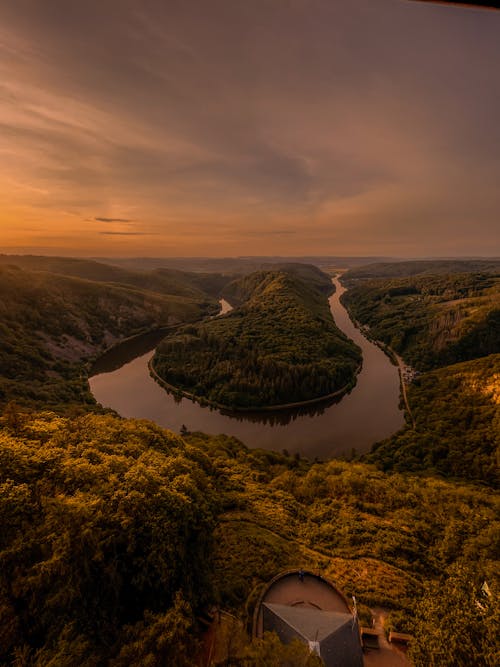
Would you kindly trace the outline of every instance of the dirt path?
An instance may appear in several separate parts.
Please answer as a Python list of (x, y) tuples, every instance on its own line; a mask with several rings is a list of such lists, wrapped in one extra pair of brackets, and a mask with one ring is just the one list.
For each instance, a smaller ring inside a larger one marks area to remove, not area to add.
[(388, 612), (381, 608), (374, 608), (372, 612), (375, 620), (374, 629), (378, 633), (379, 649), (367, 649), (364, 653), (364, 667), (411, 667), (411, 663), (404, 651), (400, 649), (394, 644), (389, 643), (384, 632), (384, 620)]

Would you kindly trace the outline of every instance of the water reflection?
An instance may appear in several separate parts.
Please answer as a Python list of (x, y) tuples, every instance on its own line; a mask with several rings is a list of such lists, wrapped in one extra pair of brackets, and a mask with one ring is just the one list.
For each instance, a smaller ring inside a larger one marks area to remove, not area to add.
[[(330, 407), (340, 402), (345, 394), (344, 394), (309, 405), (293, 408), (277, 410), (253, 411), (233, 411), (226, 409), (218, 409), (209, 405), (203, 406), (203, 402), (198, 404), (209, 409), (209, 411), (218, 413), (236, 421), (258, 423), (266, 425), (287, 425), (298, 418), (304, 416), (316, 417), (322, 414)], [(164, 388), (164, 392), (171, 395), (176, 403), (181, 404), (182, 396), (177, 392)]]
[(90, 372), (90, 376), (97, 375), (103, 373), (109, 373), (119, 369), (138, 357), (154, 350), (166, 335), (170, 328), (163, 328), (129, 339), (117, 345), (102, 355), (92, 366)]

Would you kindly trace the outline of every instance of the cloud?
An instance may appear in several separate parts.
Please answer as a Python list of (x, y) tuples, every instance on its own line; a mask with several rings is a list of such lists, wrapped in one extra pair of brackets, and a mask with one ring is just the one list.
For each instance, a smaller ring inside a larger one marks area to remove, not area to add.
[(146, 236), (153, 235), (153, 233), (147, 232), (139, 232), (117, 231), (99, 231), (99, 234), (103, 235), (118, 236)]
[(97, 217), (94, 218), (95, 222), (96, 221), (108, 223), (112, 223), (116, 222), (121, 223), (130, 223), (134, 221), (130, 219), (120, 218), (119, 218)]
[[(22, 223), (54, 231), (61, 243), (71, 215), (135, 231), (100, 231), (98, 254), (114, 236), (144, 236), (141, 253), (156, 253), (157, 238), (180, 254), (261, 253), (263, 239), (267, 253), (292, 255), (336, 252), (382, 254), (389, 245), (393, 254), (448, 250), (452, 238), (458, 252), (478, 254), (496, 252), (498, 215), (500, 83), (496, 65), (500, 60), (500, 14), (422, 3), (358, 0), (346, 3), (309, 0), (239, 3), (229, 0), (164, 3), (153, 0), (88, 0), (84, 3), (50, 0), (50, 11), (38, 0), (25, 0), (0, 4), (0, 185), (2, 234), (13, 245), (29, 245), (27, 234), (21, 238)], [(146, 232), (134, 219), (111, 217), (116, 213), (149, 220)]]

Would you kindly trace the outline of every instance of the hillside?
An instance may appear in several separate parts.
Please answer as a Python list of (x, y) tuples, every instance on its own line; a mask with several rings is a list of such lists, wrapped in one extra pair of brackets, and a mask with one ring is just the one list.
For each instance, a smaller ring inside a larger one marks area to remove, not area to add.
[(43, 413), (19, 419), (14, 428), (6, 426), (0, 433), (0, 664), (17, 664), (22, 654), (26, 665), (73, 667), (80, 665), (144, 665), (148, 663), (149, 643), (158, 648), (156, 658), (166, 665), (189, 665), (193, 643), (186, 640), (194, 627), (194, 613), (216, 598), (212, 582), (213, 537), (218, 501), (213, 488), (210, 463), (200, 450), (193, 450), (175, 436), (150, 424), (88, 415), (70, 421), (53, 414)]
[(95, 281), (129, 286), (162, 294), (180, 296), (202, 300), (208, 295), (217, 298), (221, 290), (231, 279), (230, 275), (199, 273), (195, 273), (165, 268), (161, 268), (150, 271), (135, 271), (91, 260), (73, 258), (24, 255), (0, 255), (0, 266), (16, 266), (27, 270), (42, 271)]
[(205, 295), (199, 300), (173, 295), (166, 295), (43, 272), (28, 271), (13, 267), (0, 267), (0, 405), (14, 399), (23, 404), (66, 407), (70, 404), (90, 404), (94, 403), (86, 385), (84, 363), (93, 358), (117, 341), (145, 330), (195, 320), (215, 309), (217, 305)]
[(283, 272), (306, 283), (314, 290), (328, 296), (333, 292), (333, 285), (330, 277), (315, 266), (295, 263), (272, 264), (269, 269), (252, 272), (244, 277), (236, 279), (226, 284), (222, 291), (222, 296), (230, 302), (233, 307), (239, 306), (250, 299), (266, 276), (269, 271), (278, 272)]
[(261, 270), (270, 270), (274, 267), (281, 264), (298, 263), (305, 265), (313, 265), (321, 268), (332, 267), (356, 267), (361, 265), (384, 261), (388, 261), (388, 257), (378, 257), (316, 256), (298, 256), (294, 257), (272, 256), (264, 256), (232, 257), (131, 257), (127, 258), (107, 257), (93, 258), (98, 261), (133, 270), (150, 270), (160, 268), (166, 268), (192, 272), (218, 273), (229, 274), (246, 274)]
[(427, 370), (499, 352), (500, 348), (500, 275), (481, 273), (427, 275), (408, 278), (367, 280), (350, 288), (343, 296), (343, 302), (353, 317), (367, 328), (370, 336), (387, 344), (402, 356), (406, 362), (420, 370)]
[(348, 284), (364, 280), (376, 278), (393, 278), (410, 277), (418, 275), (440, 275), (454, 273), (500, 273), (500, 258), (491, 258), (489, 259), (461, 259), (439, 260), (421, 260), (390, 262), (378, 262), (352, 268), (344, 274), (343, 280)]
[[(378, 604), (393, 610), (393, 620), (400, 629), (419, 632), (420, 616), (414, 618), (416, 604), (426, 604), (422, 618), (430, 617), (436, 629), (443, 614), (458, 613), (464, 619), (463, 610), (450, 595), (445, 600), (435, 591), (432, 605), (416, 602), (423, 591), (457, 563), (468, 573), (467, 586), (474, 590), (486, 579), (494, 594), (497, 589), (495, 538), (498, 534), (498, 499), (485, 489), (398, 474), (388, 475), (365, 464), (334, 461), (320, 465), (262, 450), (250, 451), (235, 439), (194, 434), (182, 439), (150, 423), (107, 416), (87, 415), (68, 420), (49, 413), (7, 415), (0, 424), (0, 516), (4, 529), (0, 536), (0, 661), (9, 665), (25, 655), (25, 664), (41, 666), (164, 664), (192, 667), (198, 629), (194, 616), (207, 604), (218, 603), (248, 622), (262, 585), (279, 571), (294, 566), (320, 570), (357, 598), (361, 616), (368, 623), (370, 608)], [(487, 613), (473, 636), (464, 621), (454, 635), (460, 646), (481, 646), (483, 657), (494, 648), (494, 619)], [(249, 660), (246, 667), (260, 667), (263, 663)], [(429, 632), (416, 646), (427, 646)], [(493, 662), (478, 661), (474, 664), (493, 666)]]
[(447, 367), (422, 375), (411, 384), (408, 391), (409, 402), (415, 422), (415, 430), (409, 427), (375, 446), (371, 453), (364, 458), (386, 470), (422, 472), (486, 483), (497, 488), (499, 484), (500, 438), (500, 353), (479, 359)]
[(331, 281), (314, 268), (315, 281), (301, 279), (296, 273), (270, 271), (252, 274), (227, 287), (224, 294), (241, 305), (223, 317), (186, 327), (166, 337), (157, 349), (153, 362), (154, 369), (161, 379), (177, 389), (205, 400), (230, 408), (259, 408), (317, 399), (354, 384), (356, 372), (361, 360), (359, 349), (334, 324), (324, 291)]

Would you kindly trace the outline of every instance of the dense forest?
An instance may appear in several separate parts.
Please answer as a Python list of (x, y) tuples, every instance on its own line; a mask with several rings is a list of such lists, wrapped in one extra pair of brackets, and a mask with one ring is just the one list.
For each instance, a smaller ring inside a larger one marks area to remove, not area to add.
[(0, 266), (15, 266), (30, 271), (41, 271), (94, 281), (128, 286), (167, 295), (172, 295), (197, 299), (204, 299), (208, 293), (213, 297), (218, 295), (221, 290), (232, 278), (232, 274), (208, 273), (196, 273), (164, 268), (159, 268), (149, 271), (131, 270), (87, 259), (81, 259), (66, 257), (37, 256), (33, 255), (0, 255)]
[(225, 287), (224, 294), (240, 305), (225, 316), (185, 327), (166, 337), (157, 349), (153, 362), (155, 372), (169, 384), (182, 391), (213, 403), (232, 408), (257, 408), (312, 400), (352, 386), (361, 360), (360, 350), (334, 325), (325, 292), (332, 289), (331, 282), (325, 274), (314, 270), (315, 281), (305, 280), (296, 272), (282, 271), (257, 272)]
[[(0, 433), (0, 514), (3, 528), (0, 538), (0, 660), (5, 664), (69, 667), (76, 665), (193, 665), (199, 631), (197, 615), (214, 602), (248, 622), (262, 585), (280, 570), (299, 566), (323, 572), (359, 601), (361, 617), (368, 623), (372, 606), (381, 605), (392, 611), (387, 624), (416, 634), (416, 666), (428, 665), (428, 646), (446, 640), (450, 666), (464, 664), (453, 660), (453, 646), (477, 656), (474, 665), (494, 667), (496, 608), (489, 596), (482, 596), (484, 611), (467, 610), (459, 625), (446, 624), (454, 610), (486, 581), (491, 595), (497, 595), (498, 498), (481, 488), (403, 474), (388, 475), (365, 464), (336, 461), (317, 465), (283, 454), (247, 449), (235, 439), (193, 433), (183, 439), (148, 422), (95, 415), (65, 418), (52, 413), (27, 413), (11, 410), (3, 417)], [(229, 664), (262, 666), (262, 656), (283, 650), (272, 641), (252, 647), (233, 646)], [(456, 599), (446, 592), (456, 590)]]
[(366, 459), (377, 464), (385, 470), (408, 471), (424, 471), (428, 474), (434, 474), (486, 483), (497, 488), (499, 483), (500, 439), (500, 353), (429, 372), (415, 379), (408, 389), (409, 401), (416, 428), (409, 426), (383, 442), (376, 445)]
[(429, 275), (439, 275), (457, 273), (500, 273), (500, 259), (492, 259), (459, 259), (437, 260), (419, 260), (392, 262), (378, 262), (350, 268), (344, 275), (344, 281), (351, 285), (362, 280), (377, 278), (396, 278)]
[[(355, 284), (343, 296), (343, 302), (356, 320), (366, 327), (370, 336), (388, 345), (401, 355), (407, 363), (420, 370), (428, 370), (500, 352), (500, 275), (481, 273), (422, 275), (408, 278), (364, 280)], [(353, 284), (345, 274), (346, 284)]]
[(25, 270), (13, 265), (0, 266), (0, 407), (10, 400), (41, 407), (79, 405), (90, 406), (94, 401), (87, 387), (85, 363), (119, 340), (146, 330), (198, 319), (207, 314), (217, 312), (218, 302), (206, 294), (198, 293), (197, 297), (148, 291), (131, 286), (111, 284), (61, 275), (44, 271)]
[(51, 666), (100, 665), (143, 665), (148, 664), (148, 645), (153, 645), (162, 664), (181, 664), (187, 632), (193, 630), (193, 612), (215, 597), (212, 581), (213, 555), (213, 533), (219, 502), (214, 489), (210, 463), (204, 454), (150, 423), (128, 422), (117, 418), (89, 415), (69, 420), (47, 413), (15, 417), (10, 411), (0, 435), (0, 513), (2, 529), (0, 539), (0, 662), (28, 665)]

